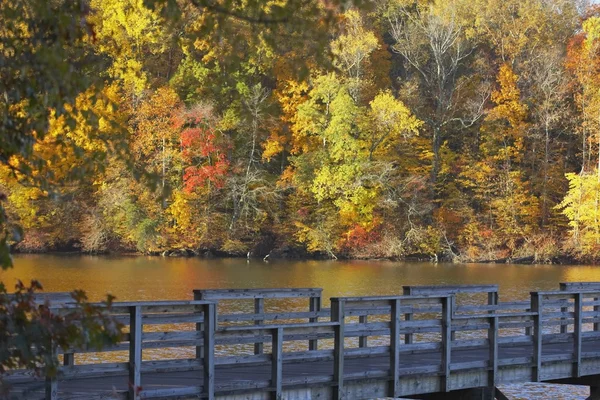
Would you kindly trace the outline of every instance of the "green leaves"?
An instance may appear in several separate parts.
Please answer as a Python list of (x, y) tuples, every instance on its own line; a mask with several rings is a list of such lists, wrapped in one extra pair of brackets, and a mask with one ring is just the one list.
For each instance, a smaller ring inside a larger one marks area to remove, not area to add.
[(39, 304), (35, 297), (42, 289), (41, 283), (32, 280), (29, 287), (18, 281), (14, 293), (9, 294), (4, 286), (0, 284), (0, 389), (3, 393), (10, 389), (2, 380), (2, 376), (8, 369), (29, 369), (40, 375), (55, 376), (60, 364), (56, 354), (59, 347), (65, 350), (72, 348), (92, 348), (101, 349), (105, 346), (114, 344), (121, 339), (123, 325), (116, 322), (109, 314), (113, 298), (109, 295), (104, 303), (97, 305), (89, 303), (84, 293), (80, 291), (72, 292), (73, 301), (68, 312), (58, 316), (50, 311), (50, 303)]

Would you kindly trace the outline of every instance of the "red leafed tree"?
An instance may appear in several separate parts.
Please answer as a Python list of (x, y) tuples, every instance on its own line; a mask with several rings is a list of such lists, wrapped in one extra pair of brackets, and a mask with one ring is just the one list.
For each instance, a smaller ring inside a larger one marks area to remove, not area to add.
[(183, 178), (185, 191), (192, 192), (201, 187), (212, 186), (218, 188), (222, 188), (225, 182), (225, 178), (228, 172), (230, 163), (227, 157), (228, 142), (225, 136), (215, 128), (216, 120), (210, 107), (203, 105), (198, 105), (192, 108), (181, 111), (174, 119), (174, 123), (181, 131), (182, 158), (185, 166)]

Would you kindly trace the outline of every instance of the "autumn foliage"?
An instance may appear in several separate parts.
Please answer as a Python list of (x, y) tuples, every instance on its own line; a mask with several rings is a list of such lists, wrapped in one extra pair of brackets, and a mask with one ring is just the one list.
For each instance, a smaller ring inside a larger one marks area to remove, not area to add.
[[(435, 260), (470, 261), (526, 258), (547, 262), (563, 255), (592, 260), (600, 257), (599, 176), (600, 156), (600, 20), (597, 5), (583, 10), (573, 2), (560, 0), (400, 0), (381, 1), (367, 10), (352, 6), (343, 12), (318, 2), (232, 3), (231, 16), (199, 8), (187, 1), (169, 3), (122, 0), (93, 1), (85, 18), (92, 31), (80, 38), (78, 51), (99, 59), (87, 73), (98, 78), (96, 83), (65, 98), (65, 105), (36, 110), (44, 122), (30, 128), (45, 131), (33, 140), (26, 156), (0, 151), (0, 192), (7, 194), (5, 219), (25, 228), (19, 250), (80, 249), (91, 252), (133, 250), (155, 254), (178, 249), (234, 255), (276, 256), (291, 251), (307, 256), (338, 257), (416, 257)], [(16, 102), (6, 109), (23, 126), (34, 104)], [(282, 23), (255, 21), (287, 11), (297, 16)], [(50, 190), (32, 183), (46, 176), (58, 189)]]

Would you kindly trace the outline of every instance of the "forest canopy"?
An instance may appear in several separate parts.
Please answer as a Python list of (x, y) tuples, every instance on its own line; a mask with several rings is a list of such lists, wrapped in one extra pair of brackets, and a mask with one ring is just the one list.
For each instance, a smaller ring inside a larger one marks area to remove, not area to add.
[(600, 7), (575, 0), (386, 0), (350, 3), (317, 1), (94, 0), (78, 2), (26, 0), (0, 4), (0, 107), (3, 116), (0, 140), (0, 192), (6, 197), (0, 223), (5, 229), (3, 242), (22, 251), (75, 250), (96, 253), (127, 250), (158, 255), (166, 251), (264, 256), (304, 255), (392, 258), (415, 255), (459, 261), (529, 258), (543, 262), (564, 255), (593, 261), (600, 256)]

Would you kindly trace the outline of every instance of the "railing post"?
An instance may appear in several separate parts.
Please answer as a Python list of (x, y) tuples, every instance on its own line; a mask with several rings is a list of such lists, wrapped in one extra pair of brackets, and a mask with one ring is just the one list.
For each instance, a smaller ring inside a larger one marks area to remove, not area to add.
[(499, 320), (497, 316), (490, 316), (489, 319), (488, 340), (489, 344), (489, 363), (488, 382), (488, 386), (493, 390), (495, 390), (496, 384), (496, 379), (498, 368), (498, 336)]
[(389, 397), (395, 398), (400, 396), (399, 362), (400, 348), (400, 322), (401, 316), (400, 312), (401, 304), (401, 300), (398, 298), (391, 301), (390, 326), (390, 368), (391, 382), (389, 390)]
[(536, 314), (532, 315), (533, 321), (533, 359), (532, 382), (540, 382), (542, 360), (542, 346), (543, 340), (542, 323), (543, 319), (542, 314), (542, 300), (540, 296), (537, 292), (531, 292), (531, 311)]
[(582, 341), (582, 303), (583, 297), (582, 293), (578, 293), (575, 295), (574, 312), (574, 358), (573, 375), (577, 378), (581, 376), (581, 363)]
[[(321, 310), (321, 298), (320, 296), (318, 297), (310, 297), (309, 304), (309, 310), (312, 312), (320, 312)], [(316, 339), (311, 339), (313, 340), (309, 340), (308, 347), (309, 345), (309, 350), (318, 350), (318, 340)], [(320, 321), (318, 317), (314, 317), (316, 318), (310, 318), (308, 321), (312, 323)]]
[[(203, 340), (202, 342), (197, 344), (196, 349), (196, 359), (199, 360), (203, 358)], [(196, 322), (195, 326), (196, 332), (203, 332), (204, 330), (204, 325), (203, 320), (201, 321)], [(198, 292), (195, 290), (193, 291), (194, 295), (194, 300), (204, 300), (202, 292)], [(199, 307), (203, 310), (206, 308), (203, 306)], [(204, 316), (201, 317), (204, 318)]]
[[(564, 322), (568, 321), (567, 320), (567, 318), (563, 316), (561, 316), (560, 321), (561, 319), (560, 332), (561, 333), (568, 333), (568, 324)], [(567, 313), (568, 311), (568, 307), (561, 307), (560, 310), (561, 313)]]
[(63, 365), (66, 366), (74, 366), (75, 364), (75, 360), (74, 353), (64, 353), (63, 358)]
[[(255, 298), (254, 301), (254, 310), (255, 314), (264, 314), (264, 298)], [(263, 354), (263, 343), (255, 343), (254, 346), (254, 355)], [(255, 320), (255, 325), (262, 325), (264, 324), (264, 320), (262, 318), (258, 320)]]
[(441, 324), (442, 322), (441, 332), (442, 354), (441, 360), (442, 374), (442, 383), (441, 392), (447, 392), (451, 390), (450, 385), (450, 367), (451, 363), (452, 331), (452, 323), (451, 325), (452, 314), (453, 296), (441, 298), (442, 303)]
[[(46, 375), (45, 380), (45, 395), (44, 400), (58, 400), (58, 382), (55, 376), (50, 376)], [(52, 347), (53, 357), (54, 358), (57, 356), (56, 347), (54, 343), (51, 344)], [(58, 370), (56, 372), (58, 375)]]
[(272, 400), (283, 400), (282, 385), (282, 379), (283, 355), (282, 357), (283, 349), (283, 328), (279, 327), (279, 328), (272, 329), (272, 358), (271, 365), (272, 369), (271, 376), (271, 384), (274, 390), (272, 393)]
[[(413, 335), (412, 333), (408, 333), (406, 334), (405, 335), (405, 344), (412, 344), (413, 342)], [(408, 296), (412, 294), (411, 291), (410, 286), (404, 286), (403, 289), (403, 294), (404, 296)], [(404, 314), (404, 320), (407, 321), (411, 321), (413, 317), (413, 313), (411, 312), (409, 313)]]
[(334, 345), (334, 359), (333, 368), (334, 366), (333, 377), (334, 382), (333, 391), (333, 400), (342, 400), (345, 398), (344, 393), (344, 353), (345, 323), (345, 300), (335, 298), (331, 300), (331, 321), (339, 323), (335, 326)]
[(209, 303), (204, 306), (204, 323), (203, 342), (204, 346), (203, 367), (203, 391), (204, 397), (210, 400), (214, 400), (215, 384), (215, 367), (214, 360), (215, 348), (216, 312), (216, 303)]
[[(368, 347), (368, 336), (359, 336), (359, 348), (364, 348)], [(362, 324), (367, 324), (368, 322), (368, 316), (366, 315), (363, 315), (359, 316), (359, 323)]]
[[(594, 313), (593, 318), (593, 319), (597, 319), (599, 317), (600, 311), (600, 306), (598, 305), (594, 305), (593, 308)], [(596, 332), (600, 330), (600, 323), (596, 322), (594, 322), (593, 325), (593, 331), (595, 331)], [(598, 302), (599, 298), (595, 297), (593, 300), (594, 302)]]
[(129, 365), (129, 400), (136, 400), (140, 399), (141, 381), (142, 345), (143, 326), (142, 321), (142, 311), (141, 306), (133, 306), (129, 308), (130, 314)]

